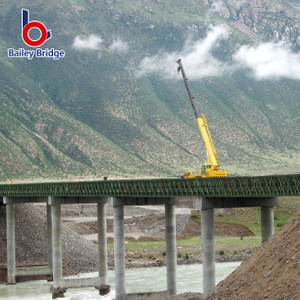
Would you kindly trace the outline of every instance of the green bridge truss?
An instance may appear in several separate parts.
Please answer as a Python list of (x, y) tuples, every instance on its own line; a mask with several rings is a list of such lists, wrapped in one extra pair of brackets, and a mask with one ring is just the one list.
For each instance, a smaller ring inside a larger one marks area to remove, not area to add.
[(12, 184), (0, 185), (0, 196), (95, 196), (122, 196), (145, 197), (184, 197), (191, 196), (214, 197), (232, 197), (237, 196), (241, 197), (256, 196), (300, 196), (300, 174), (294, 174), (290, 175), (284, 175), (245, 177), (207, 178), (187, 179), (175, 178), (140, 180), (120, 180), (73, 182), (40, 183), (24, 184)]

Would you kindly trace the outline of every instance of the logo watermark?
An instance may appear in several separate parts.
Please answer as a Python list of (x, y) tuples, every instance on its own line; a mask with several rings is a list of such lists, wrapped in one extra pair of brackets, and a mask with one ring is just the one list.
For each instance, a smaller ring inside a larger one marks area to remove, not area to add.
[[(33, 50), (27, 50), (23, 48), (20, 48), (16, 50), (11, 48), (8, 49), (8, 57), (21, 58), (26, 58), (30, 61), (34, 56), (38, 58), (52, 58), (55, 60), (65, 57), (65, 50), (55, 50), (54, 48), (48, 49), (42, 49), (36, 47), (41, 47), (45, 42), (49, 40), (52, 36), (51, 30), (48, 30), (46, 26), (42, 22), (36, 21), (29, 21), (29, 10), (22, 9), (21, 14), (21, 36), (24, 43), (28, 46), (37, 48), (37, 49)], [(39, 30), (40, 35), (38, 39), (32, 39), (30, 36), (30, 31), (35, 28)]]
[[(22, 9), (21, 20), (22, 26), (21, 30), (22, 34), (22, 38), (25, 44), (26, 44), (31, 47), (39, 47), (43, 45), (46, 41), (47, 40), (51, 38), (51, 30), (47, 30), (46, 26), (42, 23), (38, 21), (29, 21), (29, 11), (25, 9)], [(30, 30), (32, 29), (35, 28), (39, 29), (40, 33), (40, 38), (36, 40), (31, 39), (29, 35)]]

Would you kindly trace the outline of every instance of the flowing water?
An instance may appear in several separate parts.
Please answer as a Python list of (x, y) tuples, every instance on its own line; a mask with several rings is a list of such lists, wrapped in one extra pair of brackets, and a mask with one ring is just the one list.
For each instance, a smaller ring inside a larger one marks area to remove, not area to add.
[[(126, 291), (129, 293), (156, 291), (161, 291), (166, 290), (166, 267), (157, 267), (155, 268), (138, 268), (126, 269)], [(51, 300), (52, 296), (50, 290), (52, 283), (44, 280), (35, 281), (19, 283), (15, 285), (0, 284), (0, 299), (13, 300), (25, 299), (28, 300)], [(202, 293), (202, 264), (194, 264), (192, 265), (181, 265), (177, 266), (177, 271), (178, 293), (191, 292), (195, 292)], [(114, 276), (114, 271), (108, 271), (108, 282), (111, 287), (111, 292), (105, 296), (99, 296), (98, 291), (94, 288), (68, 289), (63, 299), (68, 300), (79, 300), (92, 299), (104, 300), (114, 299), (115, 294), (114, 287), (115, 283)], [(236, 269), (242, 262), (229, 262), (227, 263), (216, 263), (216, 283), (220, 282)], [(97, 276), (97, 273), (81, 274), (80, 277), (88, 277)]]

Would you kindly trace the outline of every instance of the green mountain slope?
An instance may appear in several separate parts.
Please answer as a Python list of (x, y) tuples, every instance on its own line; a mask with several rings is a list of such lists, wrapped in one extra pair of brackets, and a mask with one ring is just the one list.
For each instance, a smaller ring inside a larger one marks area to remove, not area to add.
[[(289, 38), (297, 51), (296, 20), (300, 20), (290, 3), (273, 3), (263, 0), (258, 13), (260, 23), (249, 13), (253, 9), (250, 4), (239, 9), (225, 6), (215, 12), (211, 2), (147, 1), (63, 1), (39, 2), (27, 0), (20, 5), (18, 1), (5, 1), (1, 4), (0, 17), (0, 98), (1, 103), (0, 128), (1, 158), (0, 179), (42, 177), (102, 177), (107, 174), (112, 177), (171, 176), (181, 175), (184, 170), (198, 168), (205, 160), (205, 151), (181, 77), (176, 74), (176, 58), (172, 63), (169, 79), (160, 72), (151, 72), (139, 77), (135, 73), (144, 58), (157, 56), (157, 61), (167, 53), (181, 53), (187, 45), (187, 41), (205, 40), (210, 24), (223, 23), (230, 32), (229, 39), (219, 39), (219, 46), (213, 47), (211, 54), (222, 62), (231, 62), (238, 45), (269, 39), (272, 31), (277, 31), (278, 39)], [(295, 172), (299, 169), (299, 147), (300, 143), (299, 120), (299, 81), (290, 79), (256, 80), (248, 70), (240, 70), (220, 76), (206, 76), (199, 79), (186, 69), (194, 93), (201, 112), (205, 114), (219, 154), (218, 162), (232, 174)], [(51, 29), (53, 37), (40, 48), (64, 49), (66, 56), (56, 61), (51, 58), (7, 58), (7, 49), (28, 48), (21, 39), (20, 21), (22, 8), (30, 9), (30, 20), (39, 20)], [(76, 38), (83, 43), (92, 42), (92, 35), (98, 43), (94, 48), (75, 48), (74, 43)], [(275, 20), (288, 25), (295, 31), (280, 30)], [(280, 13), (284, 6), (285, 14)]]

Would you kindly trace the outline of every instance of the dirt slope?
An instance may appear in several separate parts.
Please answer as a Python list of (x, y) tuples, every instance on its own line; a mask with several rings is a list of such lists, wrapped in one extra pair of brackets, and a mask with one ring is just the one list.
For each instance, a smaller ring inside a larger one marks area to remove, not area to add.
[(279, 232), (266, 242), (234, 272), (217, 286), (205, 299), (210, 300), (222, 299), (227, 300), (234, 299), (238, 300), (253, 299), (257, 300), (264, 299), (280, 300), (285, 299), (300, 299), (300, 279), (299, 281), (300, 272), (300, 210), (281, 228)]

